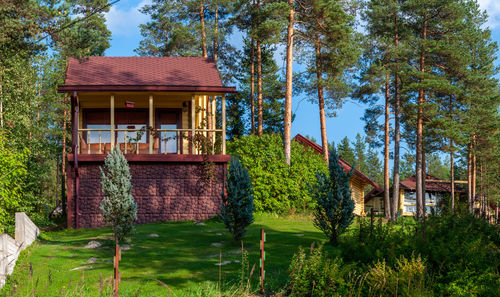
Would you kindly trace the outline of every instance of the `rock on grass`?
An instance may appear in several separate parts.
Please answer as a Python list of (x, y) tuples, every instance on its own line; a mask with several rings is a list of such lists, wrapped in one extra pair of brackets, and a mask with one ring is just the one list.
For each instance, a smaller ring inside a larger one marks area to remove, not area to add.
[(97, 241), (90, 241), (85, 247), (85, 248), (92, 249), (96, 249), (102, 246), (102, 243), (101, 243)]

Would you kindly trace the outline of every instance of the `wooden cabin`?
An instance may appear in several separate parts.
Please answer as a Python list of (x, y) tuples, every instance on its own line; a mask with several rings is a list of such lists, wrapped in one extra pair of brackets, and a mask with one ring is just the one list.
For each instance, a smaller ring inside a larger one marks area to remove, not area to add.
[[(225, 169), (230, 158), (225, 152), (226, 131), (225, 94), (236, 92), (234, 87), (227, 87), (223, 85), (215, 63), (209, 59), (196, 57), (91, 57), (82, 59), (70, 58), (64, 85), (60, 85), (58, 90), (71, 96), (72, 131), (72, 153), (68, 155), (67, 179), (68, 185), (67, 213), (69, 226), (77, 228), (84, 227), (97, 227), (103, 225), (99, 208), (103, 196), (100, 181), (100, 169), (108, 152), (116, 146), (122, 151), (129, 163), (132, 179), (133, 195), (138, 205), (138, 223), (177, 220), (191, 220), (206, 219), (217, 214), (220, 208), (220, 197), (223, 187)], [(208, 162), (214, 164), (211, 168), (214, 178), (208, 185), (203, 168)]]
[[(451, 182), (447, 180), (441, 180), (426, 173), (425, 181), (426, 193), (425, 201), (426, 207), (426, 213), (436, 213), (440, 211), (445, 198), (451, 196)], [(416, 212), (416, 177), (414, 175), (400, 182), (399, 201), (398, 203), (399, 207), (398, 214), (405, 216), (414, 216)], [(380, 214), (384, 214), (384, 209), (385, 205), (384, 198), (384, 188), (375, 188), (365, 196), (365, 212), (369, 212), (372, 207), (375, 213)], [(455, 181), (455, 190), (457, 200), (461, 195), (465, 194), (465, 190), (460, 185), (467, 182), (462, 181)], [(392, 188), (391, 191), (391, 198), (392, 200)]]
[[(364, 174), (355, 168), (352, 176), (349, 183), (350, 184), (351, 196), (355, 203), (354, 213), (359, 216), (365, 216), (364, 196), (365, 190), (367, 186), (371, 186), (378, 189), (378, 185), (372, 180)], [(294, 138), (294, 140), (303, 145), (311, 148), (317, 153), (321, 155), (323, 151), (321, 146), (301, 135), (297, 134)], [(339, 158), (339, 164), (343, 167), (346, 172), (352, 169), (352, 165), (347, 162), (341, 158)]]

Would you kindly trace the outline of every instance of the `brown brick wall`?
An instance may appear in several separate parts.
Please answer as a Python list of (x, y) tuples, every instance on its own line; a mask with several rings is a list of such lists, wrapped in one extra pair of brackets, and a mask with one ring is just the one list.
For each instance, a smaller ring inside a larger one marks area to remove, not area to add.
[[(133, 188), (132, 193), (138, 205), (138, 224), (163, 221), (186, 220), (197, 220), (210, 218), (220, 212), (221, 194), (223, 184), (225, 163), (215, 163), (215, 177), (213, 183), (208, 186), (203, 184), (202, 178), (201, 162), (129, 162)], [(99, 208), (100, 203), (103, 198), (101, 184), (99, 167), (103, 166), (103, 162), (79, 162), (79, 170), (80, 196), (78, 205), (79, 209), (79, 215), (78, 224), (80, 228), (103, 226)], [(75, 212), (76, 208), (75, 177), (73, 164), (69, 162), (68, 171), (68, 225), (76, 228)]]

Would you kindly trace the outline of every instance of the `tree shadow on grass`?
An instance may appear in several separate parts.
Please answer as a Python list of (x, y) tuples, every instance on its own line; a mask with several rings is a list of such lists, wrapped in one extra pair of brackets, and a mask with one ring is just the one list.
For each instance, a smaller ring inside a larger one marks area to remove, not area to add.
[[(191, 222), (161, 223), (138, 225), (130, 236), (131, 242), (122, 244), (130, 245), (130, 249), (122, 252), (122, 259), (120, 263), (120, 269), (122, 276), (122, 286), (129, 287), (145, 285), (153, 289), (157, 286), (157, 290), (163, 292), (161, 282), (176, 290), (184, 290), (194, 285), (208, 281), (217, 283), (219, 278), (219, 256), (222, 252), (222, 262), (231, 260), (231, 263), (220, 267), (223, 282), (238, 283), (241, 277), (241, 242), (234, 242), (222, 223), (207, 221), (205, 226), (197, 226)], [(78, 275), (81, 271), (71, 272), (67, 270), (72, 267), (83, 267), (86, 278), (95, 286), (100, 274), (107, 276), (112, 275), (113, 267), (111, 261), (115, 253), (110, 229), (81, 229), (79, 230), (68, 230), (43, 237), (38, 243), (46, 248), (38, 253), (38, 258), (56, 257), (48, 260), (50, 266), (61, 262), (61, 270), (56, 277), (60, 277), (62, 283), (67, 282), (70, 277)], [(267, 236), (265, 245), (266, 255), (265, 267), (266, 273), (266, 285), (275, 290), (284, 285), (288, 279), (290, 261), (300, 247), (309, 248), (313, 242), (324, 242), (327, 238), (320, 232), (300, 224), (287, 223), (291, 226), (280, 226), (280, 220), (255, 224), (250, 226), (244, 239), (244, 247), (248, 254), (249, 270), (255, 265), (252, 283), (257, 286), (259, 275), (259, 252), (260, 228), (265, 229)], [(85, 245), (92, 240), (100, 241), (104, 244), (98, 249), (86, 249)], [(325, 244), (325, 250), (333, 256), (339, 252), (335, 248)], [(99, 260), (91, 264), (86, 261), (93, 257)], [(222, 244), (221, 247), (211, 245), (216, 243)], [(57, 254), (50, 254), (50, 250), (55, 250)], [(154, 233), (159, 237), (150, 237)]]

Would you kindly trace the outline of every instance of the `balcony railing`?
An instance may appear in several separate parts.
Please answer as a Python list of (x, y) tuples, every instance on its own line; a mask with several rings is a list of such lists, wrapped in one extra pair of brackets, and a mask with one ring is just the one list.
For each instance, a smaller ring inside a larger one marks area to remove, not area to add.
[(142, 129), (78, 129), (79, 144), (78, 149), (78, 154), (107, 154), (116, 145), (125, 154), (225, 154), (225, 148), (222, 141), (223, 129)]

